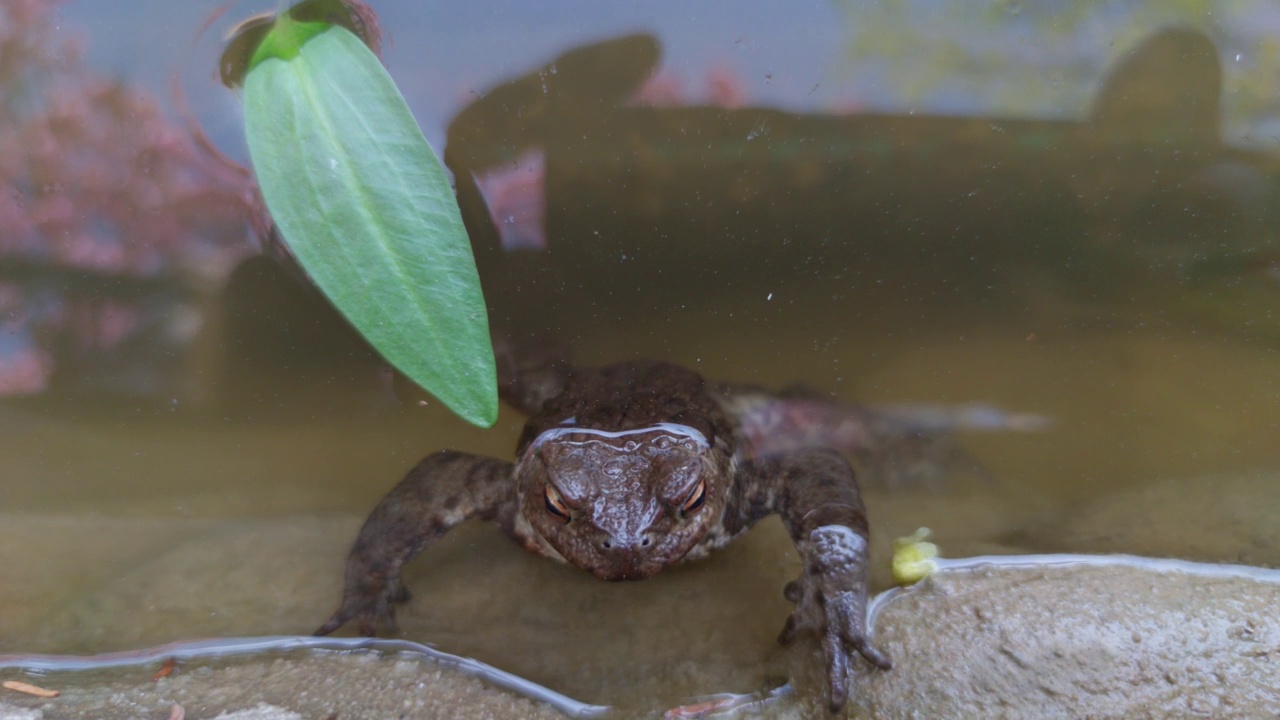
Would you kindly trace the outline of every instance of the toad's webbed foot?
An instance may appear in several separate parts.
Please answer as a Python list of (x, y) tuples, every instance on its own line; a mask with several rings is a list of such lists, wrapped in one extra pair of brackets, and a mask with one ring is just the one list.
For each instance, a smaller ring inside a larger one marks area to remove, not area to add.
[(784, 595), (797, 605), (779, 637), (779, 643), (788, 644), (803, 632), (812, 632), (819, 637), (826, 660), (829, 682), (829, 707), (833, 713), (844, 707), (848, 690), (848, 672), (853, 650), (877, 667), (888, 671), (893, 664), (886, 654), (871, 643), (866, 623), (866, 541), (850, 528), (839, 526), (822, 526), (811, 531), (804, 550), (805, 569), (799, 580), (788, 584)]
[(363, 525), (347, 559), (342, 601), (338, 610), (316, 630), (316, 635), (326, 635), (355, 620), (360, 634), (373, 637), (379, 630), (396, 630), (395, 603), (408, 600), (408, 592), (401, 580), (401, 570), (405, 564), (460, 522), (470, 518), (494, 521), (508, 533), (512, 532), (516, 504), (511, 479), (511, 463), (453, 451), (441, 451), (425, 458), (390, 492), (380, 501)]
[(354, 619), (357, 623), (357, 632), (362, 636), (373, 637), (380, 631), (391, 633), (397, 632), (395, 605), (406, 602), (410, 596), (408, 589), (398, 580), (387, 582), (370, 578), (353, 588), (350, 583), (344, 594), (342, 606), (322, 625), (314, 631), (314, 635), (321, 636), (328, 635)]
[(854, 473), (848, 461), (840, 453), (827, 449), (803, 449), (781, 457), (744, 462), (739, 468), (740, 501), (727, 512), (732, 528), (744, 527), (773, 511), (779, 513), (796, 546), (804, 568), (800, 578), (787, 586), (786, 597), (797, 604), (778, 640), (786, 644), (802, 633), (816, 633), (823, 647), (829, 679), (831, 710), (836, 711), (844, 706), (848, 691), (848, 671), (854, 650), (877, 668), (890, 669), (891, 660), (871, 643), (866, 625), (868, 538), (866, 515)]

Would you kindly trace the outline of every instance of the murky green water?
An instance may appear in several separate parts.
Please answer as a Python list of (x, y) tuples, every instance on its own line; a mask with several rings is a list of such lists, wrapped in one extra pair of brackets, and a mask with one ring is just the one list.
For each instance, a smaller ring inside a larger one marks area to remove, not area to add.
[[(929, 525), (946, 554), (1033, 550), (1138, 551), (1277, 564), (1280, 553), (1262, 508), (1280, 487), (1280, 285), (1275, 281), (1278, 204), (1274, 98), (1248, 89), (1265, 49), (1237, 23), (1210, 26), (1227, 93), (1134, 100), (1150, 111), (1211, 106), (1229, 111), (1216, 139), (1198, 133), (1192, 113), (1179, 123), (1120, 111), (1090, 122), (1088, 101), (1126, 56), (1091, 58), (1099, 72), (1039, 109), (1048, 121), (1006, 120), (1013, 90), (995, 80), (986, 102), (954, 98), (969, 76), (911, 95), (880, 89), (840, 54), (847, 29), (803, 32), (844, 18), (825, 6), (782, 19), (702, 5), (688, 28), (664, 5), (646, 20), (594, 10), (573, 22), (536, 24), (528, 31), (498, 9), (443, 8), (430, 20), (387, 2), (391, 67), (439, 148), (452, 113), (498, 83), (551, 84), (548, 106), (484, 108), (448, 135), (454, 168), (481, 174), (530, 146), (543, 153), (544, 249), (505, 253), (494, 229), (474, 233), (495, 325), (562, 338), (585, 364), (641, 357), (676, 360), (713, 377), (781, 387), (800, 382), (849, 402), (984, 402), (1053, 419), (1042, 433), (962, 433), (960, 440), (991, 477), (958, 476), (939, 489), (866, 489), (882, 587), (889, 539)], [(212, 635), (309, 633), (336, 604), (344, 553), (363, 515), (423, 454), (444, 447), (509, 457), (523, 419), (506, 410), (494, 430), (474, 430), (388, 378), (366, 351), (285, 273), (245, 269), (226, 290), (226, 272), (192, 276), (170, 264), (157, 276), (182, 299), (140, 300), (160, 315), (195, 312), (201, 320), (178, 342), (145, 335), (135, 351), (94, 353), (106, 342), (76, 340), (76, 323), (17, 331), (37, 340), (54, 333), (46, 392), (0, 404), (0, 652), (96, 652)], [(530, 677), (583, 700), (642, 708), (670, 705), (689, 695), (759, 689), (816, 660), (812, 646), (783, 651), (772, 642), (788, 611), (780, 589), (799, 569), (784, 532), (772, 521), (717, 558), (637, 584), (610, 585), (523, 554), (490, 527), (464, 527), (408, 571), (415, 598), (401, 613), (404, 634)], [(635, 57), (600, 55), (541, 74), (535, 69), (561, 51), (644, 28), (667, 44), (663, 72), (684, 80), (685, 93), (644, 107), (600, 101), (598, 83), (635, 73)], [(28, 308), (85, 274), (104, 281), (75, 302), (116, 301), (144, 282), (104, 264), (69, 269), (11, 253), (0, 257), (10, 287), (41, 287), (5, 307)], [(74, 29), (126, 76), (136, 65), (118, 28), (89, 8), (66, 7), (58, 33)], [(200, 84), (191, 105), (218, 141), (235, 145), (223, 91)], [(1167, 24), (1098, 4), (1097, 17), (1115, 22), (1116, 40), (1130, 47)], [(973, 57), (986, 57), (1017, 24), (1025, 44), (1052, 34), (1021, 16), (967, 40)], [(439, 39), (452, 12), (460, 30), (445, 42), (454, 54), (415, 72), (414, 51)], [(1197, 35), (1166, 53), (1181, 78), (1196, 78)], [(1107, 32), (1083, 30), (1043, 52), (1074, 58)], [(463, 209), (481, 226), (504, 207), (489, 196), (487, 209), (465, 180)], [(840, 102), (880, 105), (901, 102), (889, 115), (833, 115)], [(177, 37), (195, 33), (201, 13), (157, 19)], [(891, 26), (903, 38), (932, 15), (919, 7)], [(993, 107), (976, 121), (904, 117), (929, 114)], [(878, 62), (914, 67), (911, 52), (887, 47)], [(217, 257), (250, 257), (247, 241), (231, 238)], [(574, 85), (583, 66), (601, 71)]]

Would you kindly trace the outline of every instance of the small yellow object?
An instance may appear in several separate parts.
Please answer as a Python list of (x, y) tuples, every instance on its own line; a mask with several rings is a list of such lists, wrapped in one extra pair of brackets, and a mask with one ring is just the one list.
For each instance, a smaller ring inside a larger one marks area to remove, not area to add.
[(938, 555), (937, 545), (926, 541), (932, 532), (927, 528), (921, 528), (911, 535), (895, 539), (893, 545), (892, 571), (895, 582), (901, 585), (910, 585), (937, 571), (938, 565), (935, 559)]

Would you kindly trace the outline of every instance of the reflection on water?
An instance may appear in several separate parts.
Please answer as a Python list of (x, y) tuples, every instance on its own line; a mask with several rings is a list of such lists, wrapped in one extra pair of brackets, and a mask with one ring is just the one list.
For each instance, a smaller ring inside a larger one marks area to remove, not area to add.
[(168, 119), (151, 96), (82, 62), (75, 40), (55, 32), (56, 6), (15, 0), (0, 6), (0, 97), (0, 172), (5, 188), (0, 198), (0, 309), (6, 342), (0, 344), (0, 395), (27, 395), (51, 389), (103, 388), (143, 394), (182, 393), (183, 358), (200, 328), (198, 301), (248, 249), (243, 237), (250, 201), (248, 175), (202, 146), (189, 130)]
[(464, 109), (450, 126), (446, 160), (458, 178), (463, 207), (491, 222), (478, 226), (484, 269), (499, 291), (536, 297), (535, 314), (513, 320), (524, 326), (557, 316), (547, 306), (608, 304), (600, 319), (622, 307), (659, 316), (692, 298), (734, 290), (766, 278), (761, 295), (798, 282), (814, 297), (813, 314), (861, 303), (866, 286), (909, 285), (901, 301), (970, 303), (995, 300), (1013, 304), (1028, 283), (1045, 282), (1076, 296), (1119, 299), (1136, 284), (1183, 288), (1209, 266), (1235, 266), (1230, 282), (1274, 286), (1262, 272), (1245, 272), (1237, 257), (1268, 267), (1275, 260), (1270, 231), (1280, 219), (1272, 178), (1278, 168), (1272, 157), (1225, 146), (1218, 116), (1221, 68), (1213, 43), (1196, 31), (1168, 30), (1148, 39), (1112, 70), (1086, 119), (1070, 121), (896, 115), (791, 113), (763, 107), (647, 107), (651, 86), (641, 85), (658, 61), (654, 37), (630, 36), (574, 50), (502, 86)]
[[(887, 89), (874, 83), (843, 105), (832, 95), (839, 40), (796, 33), (829, 9), (806, 8), (785, 19), (735, 8), (723, 32), (704, 34), (699, 55), (674, 18), (685, 9), (654, 4), (671, 18), (577, 17), (573, 44), (554, 48), (565, 28), (528, 31), (522, 17), (454, 7), (461, 32), (440, 67), (461, 67), (454, 85), (430, 62), (415, 75), (414, 47), (442, 32), (413, 21), (405, 3), (377, 5), (393, 35), (390, 64), (433, 139), (444, 138), (497, 326), (563, 339), (588, 363), (650, 356), (684, 363), (716, 378), (781, 387), (799, 382), (847, 401), (989, 403), (1053, 417), (1053, 426), (1039, 434), (961, 436), (992, 478), (962, 478), (935, 492), (867, 493), (878, 553), (891, 537), (930, 524), (945, 552), (1105, 549), (1280, 563), (1266, 529), (1237, 526), (1240, 548), (1186, 541), (1198, 528), (1261, 522), (1229, 503), (1209, 504), (1193, 478), (1215, 478), (1257, 505), (1280, 468), (1276, 236), (1280, 171), (1264, 130), (1275, 123), (1274, 97), (1248, 98), (1248, 79), (1268, 61), (1257, 34), (1276, 19), (1260, 10), (1199, 32), (1097, 7), (1097, 22), (1116, 22), (1122, 48), (1090, 62), (1107, 70), (1078, 84), (1079, 112), (1016, 116), (998, 110), (1009, 88), (991, 74), (990, 111), (966, 118), (885, 107)], [(0, 559), (7, 582), (0, 590), (0, 648), (27, 651), (106, 650), (216, 633), (307, 632), (331, 610), (356, 519), (424, 453), (442, 446), (509, 457), (522, 419), (506, 411), (494, 431), (473, 430), (389, 378), (369, 350), (292, 271), (251, 253), (245, 178), (200, 148), (174, 114), (66, 50), (47, 4), (12, 1), (0, 6), (0, 81), (6, 90), (0, 139), (0, 312), (0, 385), (10, 397), (0, 409)], [(417, 596), (402, 614), (406, 634), (523, 674), (588, 701), (670, 704), (681, 695), (765, 687), (806, 651), (780, 652), (771, 639), (788, 612), (779, 588), (797, 569), (783, 531), (769, 524), (721, 557), (638, 584), (613, 586), (521, 554), (489, 527), (467, 529), (410, 570)], [(889, 46), (847, 73), (890, 85), (909, 51)], [(192, 91), (197, 118), (230, 148), (210, 99)], [(1008, 66), (1054, 34), (1030, 21)], [(947, 103), (948, 67), (936, 67), (938, 108), (971, 110), (980, 100)], [(1190, 503), (1225, 519), (1186, 528)], [(191, 37), (203, 18), (193, 11), (167, 30)], [(906, 38), (918, 9), (884, 23)], [(978, 37), (956, 43), (982, 60), (992, 48)], [(100, 42), (91, 10), (80, 9), (89, 46)], [(1237, 143), (1242, 124), (1259, 135)]]

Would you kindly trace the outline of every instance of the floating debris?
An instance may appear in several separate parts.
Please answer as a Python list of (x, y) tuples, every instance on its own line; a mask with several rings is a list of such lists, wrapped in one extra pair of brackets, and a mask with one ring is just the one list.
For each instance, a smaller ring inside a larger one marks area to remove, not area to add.
[(893, 546), (892, 569), (894, 581), (900, 585), (912, 585), (938, 570), (938, 549), (936, 545), (927, 541), (932, 532), (927, 528), (920, 528), (910, 536), (894, 539)]
[(176, 667), (176, 658), (171, 656), (166, 659), (161, 667), (153, 674), (152, 679), (154, 681), (158, 681), (163, 678), (170, 676), (174, 671)]
[(44, 698), (55, 698), (60, 695), (60, 691), (47, 689), (23, 682), (19, 681), (6, 681), (1, 684), (5, 688), (13, 691)]

